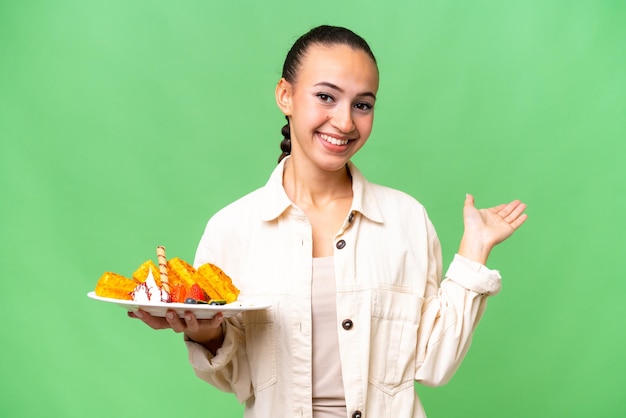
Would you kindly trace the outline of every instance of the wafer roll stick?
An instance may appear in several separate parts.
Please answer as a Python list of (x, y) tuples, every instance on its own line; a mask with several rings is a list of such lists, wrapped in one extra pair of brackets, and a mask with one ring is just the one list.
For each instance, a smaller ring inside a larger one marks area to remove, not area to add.
[(168, 278), (167, 265), (167, 261), (165, 252), (165, 248), (162, 246), (157, 246), (157, 255), (160, 275), (161, 285), (161, 300), (164, 302), (170, 302), (170, 288)]

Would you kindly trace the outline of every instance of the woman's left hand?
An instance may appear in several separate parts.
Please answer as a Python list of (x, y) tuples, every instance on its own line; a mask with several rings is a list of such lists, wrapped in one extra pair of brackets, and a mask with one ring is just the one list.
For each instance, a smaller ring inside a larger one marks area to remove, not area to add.
[(477, 209), (474, 205), (474, 199), (472, 195), (468, 194), (465, 201), (463, 212), (465, 229), (459, 250), (459, 254), (471, 260), (485, 264), (493, 247), (510, 237), (527, 219), (527, 214), (524, 213), (526, 205), (518, 200), (486, 209)]

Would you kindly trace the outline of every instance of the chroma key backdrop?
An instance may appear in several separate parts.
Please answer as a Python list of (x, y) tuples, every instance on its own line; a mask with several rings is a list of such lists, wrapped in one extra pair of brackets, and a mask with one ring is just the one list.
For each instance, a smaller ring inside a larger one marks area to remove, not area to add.
[(4, 1), (0, 2), (0, 249), (2, 272), (2, 354), (0, 358), (0, 417), (242, 417), (243, 408), (231, 394), (222, 393), (194, 377), (181, 336), (168, 331), (152, 331), (118, 307), (86, 298), (104, 271), (129, 275), (146, 259), (156, 260), (156, 246), (165, 245), (168, 256), (191, 261), (207, 219), (220, 208), (263, 184), (276, 163), (284, 120), (275, 103), (274, 91), (287, 50), (298, 36), (319, 23), (347, 26), (368, 39), (379, 62), (380, 77), (375, 126), (369, 141), (354, 160), (369, 180), (403, 190), (424, 203), (441, 239), (445, 265), (454, 257), (462, 231), (461, 209), (466, 192), (475, 194), (477, 206), (487, 207), (519, 197), (528, 204), (529, 222), (490, 256), (489, 267), (502, 271), (504, 289), (491, 300), (464, 363), (449, 384), (435, 389), (415, 384), (428, 415), (435, 418), (626, 417), (626, 302), (625, 234), (626, 225), (626, 2), (604, 0), (454, 1), (237, 1), (94, 0)]

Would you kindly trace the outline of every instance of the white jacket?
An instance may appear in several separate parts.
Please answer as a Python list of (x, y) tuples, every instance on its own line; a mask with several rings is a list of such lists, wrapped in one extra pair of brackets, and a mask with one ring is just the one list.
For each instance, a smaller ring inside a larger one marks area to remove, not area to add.
[[(353, 181), (353, 199), (351, 211), (335, 238), (334, 258), (336, 277), (337, 332), (348, 416), (377, 418), (426, 417), (414, 387), (414, 380), (428, 385), (442, 385), (451, 378), (469, 347), (473, 331), (485, 308), (487, 295), (498, 293), (501, 286), (500, 273), (456, 255), (443, 281), (439, 240), (423, 206), (407, 194), (368, 182), (351, 162), (349, 168)], [(224, 321), (225, 341), (215, 356), (198, 344), (187, 341), (190, 362), (199, 377), (224, 391), (234, 392), (238, 400), (246, 403), (245, 418), (312, 417), (312, 381), (311, 300), (312, 244), (311, 227), (302, 211), (292, 204), (282, 186), (284, 161), (276, 167), (266, 185), (224, 208), (209, 220), (196, 253), (195, 266), (210, 262), (221, 267), (241, 290), (240, 298), (257, 298), (270, 301), (273, 306), (266, 310), (250, 311)]]

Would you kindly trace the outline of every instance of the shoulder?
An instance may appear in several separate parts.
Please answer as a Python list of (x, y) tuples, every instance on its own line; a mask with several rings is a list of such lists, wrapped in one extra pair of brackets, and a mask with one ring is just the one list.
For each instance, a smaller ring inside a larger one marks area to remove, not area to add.
[(231, 228), (238, 224), (255, 217), (259, 217), (259, 207), (264, 200), (263, 195), (263, 188), (261, 187), (249, 193), (230, 203), (211, 216), (207, 226), (217, 226), (221, 225), (227, 228)]
[(429, 218), (427, 210), (421, 202), (411, 195), (403, 191), (382, 185), (370, 183), (371, 193), (375, 198), (385, 223), (393, 223), (406, 226), (408, 230), (417, 225), (430, 227), (431, 222)]
[(416, 231), (425, 231), (427, 236), (435, 236), (436, 233), (423, 204), (414, 197), (403, 191), (390, 187), (368, 181), (357, 168), (352, 165), (350, 169), (353, 174), (353, 185), (355, 209), (359, 210), (368, 220), (385, 227), (384, 229), (400, 235), (412, 234)]
[(262, 198), (262, 188), (253, 191), (229, 204), (212, 215), (207, 222), (196, 251), (194, 266), (199, 266), (209, 261), (222, 267), (229, 261), (229, 253), (241, 247), (246, 231), (250, 230), (251, 222), (260, 218), (258, 210), (259, 202)]
[(391, 206), (399, 204), (403, 205), (407, 205), (415, 209), (424, 210), (424, 206), (413, 196), (403, 191), (386, 186), (374, 183), (368, 183), (368, 186), (371, 190), (380, 200), (385, 202)]
[(355, 180), (360, 184), (355, 189), (355, 198), (360, 201), (364, 209), (371, 213), (375, 213), (377, 208), (380, 212), (385, 219), (389, 214), (415, 217), (416, 215), (427, 217), (425, 206), (413, 196), (403, 191), (391, 187), (367, 181), (359, 172), (359, 178)]

